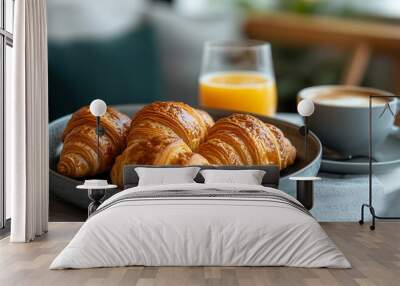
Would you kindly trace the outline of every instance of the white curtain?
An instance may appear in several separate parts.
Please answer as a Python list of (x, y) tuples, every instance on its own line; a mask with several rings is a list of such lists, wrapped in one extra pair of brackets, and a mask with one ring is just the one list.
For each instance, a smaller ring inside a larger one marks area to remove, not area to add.
[(14, 56), (13, 89), (11, 98), (6, 98), (6, 164), (7, 168), (6, 175), (6, 187), (11, 189), (11, 234), (10, 241), (15, 242), (28, 242), (47, 231), (48, 225), (48, 176), (49, 168), (48, 161), (48, 87), (47, 56), (47, 31), (46, 8), (45, 0), (16, 0), (15, 4), (14, 33)]

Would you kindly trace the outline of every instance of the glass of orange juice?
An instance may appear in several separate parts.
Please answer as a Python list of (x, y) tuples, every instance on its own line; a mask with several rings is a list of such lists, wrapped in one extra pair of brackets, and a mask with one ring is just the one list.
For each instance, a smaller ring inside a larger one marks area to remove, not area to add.
[(265, 42), (256, 41), (234, 42), (206, 42), (204, 47), (203, 56), (202, 69), (199, 81), (199, 97), (200, 105), (204, 107), (238, 111), (250, 112), (261, 115), (273, 116), (276, 112), (277, 108), (277, 95), (273, 69), (270, 44)]

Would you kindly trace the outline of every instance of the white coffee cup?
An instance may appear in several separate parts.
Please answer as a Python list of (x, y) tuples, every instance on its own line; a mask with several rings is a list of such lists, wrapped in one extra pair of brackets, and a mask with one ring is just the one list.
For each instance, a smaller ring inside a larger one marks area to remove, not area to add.
[(392, 93), (376, 89), (363, 87), (332, 85), (330, 86), (317, 86), (303, 89), (298, 94), (298, 100), (305, 99), (311, 99), (315, 105), (315, 110), (308, 120), (308, 126), (320, 139), (323, 145), (340, 153), (346, 156), (367, 156), (369, 153), (369, 127), (370, 105), (370, 96), (378, 96), (371, 99), (372, 139), (373, 146), (378, 146), (389, 134), (393, 128), (394, 120), (394, 116), (390, 113), (389, 107), (395, 114), (397, 111), (397, 98)]

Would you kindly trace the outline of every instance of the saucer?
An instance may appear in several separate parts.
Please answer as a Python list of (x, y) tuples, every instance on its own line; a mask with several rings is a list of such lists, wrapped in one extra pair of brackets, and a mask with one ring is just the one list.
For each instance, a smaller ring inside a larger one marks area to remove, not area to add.
[[(400, 166), (400, 128), (395, 128), (389, 136), (385, 140), (385, 141), (375, 148), (374, 147), (373, 156), (374, 160), (372, 165), (373, 169), (373, 172), (381, 173), (389, 171), (395, 167)], [(327, 159), (323, 157), (321, 165), (321, 171), (333, 173), (352, 174), (369, 174), (369, 164), (368, 157), (345, 160), (335, 160)]]

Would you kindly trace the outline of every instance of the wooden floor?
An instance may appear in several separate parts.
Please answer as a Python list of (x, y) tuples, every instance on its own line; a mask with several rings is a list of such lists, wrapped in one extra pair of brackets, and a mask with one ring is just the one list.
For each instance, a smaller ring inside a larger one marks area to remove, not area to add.
[(0, 285), (5, 286), (30, 285), (74, 286), (79, 285), (165, 285), (169, 286), (190, 285), (225, 285), (229, 286), (240, 285), (248, 286), (275, 285), (366, 285), (380, 285), (385, 286), (400, 285), (400, 223), (390, 222), (380, 222), (375, 232), (369, 230), (368, 225), (360, 226), (355, 223), (322, 223), (324, 228), (351, 262), (354, 268), (348, 270), (330, 269), (309, 269), (278, 267), (136, 267), (78, 270), (48, 270), (48, 266), (81, 226), (81, 223), (73, 223), (50, 223), (49, 233), (43, 237), (28, 244), (10, 244), (7, 237), (0, 241)]

